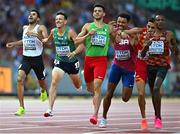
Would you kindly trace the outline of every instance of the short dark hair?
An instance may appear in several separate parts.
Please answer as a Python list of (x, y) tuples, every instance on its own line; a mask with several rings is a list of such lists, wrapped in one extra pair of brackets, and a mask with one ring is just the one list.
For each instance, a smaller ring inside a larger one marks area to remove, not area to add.
[(38, 10), (34, 9), (33, 9), (29, 12), (36, 12), (36, 13), (38, 17), (39, 18), (40, 18), (40, 14)]
[(67, 14), (66, 14), (63, 12), (60, 11), (56, 13), (56, 17), (58, 15), (63, 15), (66, 20), (67, 20), (68, 17)]
[(148, 21), (149, 22), (155, 23), (153, 22), (155, 22), (155, 18), (151, 17), (153, 18), (149, 18)]
[(127, 20), (127, 22), (129, 22), (131, 18), (132, 17), (128, 14), (126, 13), (122, 13), (117, 16), (119, 17), (126, 18)]
[(104, 10), (102, 11), (105, 11), (105, 7), (101, 4), (96, 4), (93, 6), (93, 10), (95, 7), (100, 7)]

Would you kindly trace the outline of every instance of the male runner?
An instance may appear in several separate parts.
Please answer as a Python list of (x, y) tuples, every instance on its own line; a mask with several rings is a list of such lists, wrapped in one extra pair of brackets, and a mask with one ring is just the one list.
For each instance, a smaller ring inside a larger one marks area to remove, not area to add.
[(52, 71), (52, 78), (51, 85), (49, 91), (49, 108), (44, 114), (45, 117), (53, 116), (53, 112), (52, 114), (53, 109), (54, 101), (55, 103), (57, 89), (58, 83), (63, 77), (65, 73), (67, 73), (72, 81), (77, 90), (80, 91), (82, 87), (81, 86), (81, 82), (79, 74), (79, 69), (80, 65), (76, 55), (82, 51), (82, 44), (77, 47), (75, 46), (74, 41), (76, 38), (76, 34), (74, 30), (67, 26), (66, 27), (67, 21), (67, 16), (66, 14), (62, 12), (57, 12), (55, 20), (56, 26), (57, 27), (52, 29), (50, 34), (48, 38), (42, 40), (45, 43), (49, 42), (53, 40), (55, 46), (56, 52), (56, 57), (54, 63), (54, 67)]
[(141, 53), (141, 55), (143, 58), (148, 50), (149, 57), (148, 55), (147, 71), (148, 81), (150, 88), (152, 96), (152, 100), (155, 112), (155, 116), (154, 125), (155, 128), (160, 129), (162, 128), (161, 109), (161, 99), (160, 88), (166, 76), (168, 69), (170, 68), (169, 59), (170, 52), (169, 50), (170, 48), (172, 52), (177, 58), (179, 62), (180, 60), (180, 56), (178, 51), (175, 37), (174, 37), (172, 32), (170, 31), (165, 30), (165, 17), (162, 15), (156, 15), (155, 17), (155, 21), (157, 26), (156, 30), (152, 37), (152, 38), (143, 49)]
[(90, 23), (86, 23), (83, 27), (76, 40), (76, 42), (81, 42), (85, 40), (85, 46), (86, 48), (84, 66), (84, 75), (87, 88), (87, 90), (93, 94), (94, 95), (93, 100), (94, 107), (94, 111), (93, 115), (89, 119), (92, 124), (96, 125), (97, 123), (98, 113), (101, 101), (101, 86), (105, 76), (107, 67), (107, 54), (110, 43), (110, 34), (111, 30), (109, 25), (103, 22), (103, 18), (105, 15), (105, 9), (103, 5), (98, 4), (94, 6), (93, 12), (94, 22)]
[(103, 101), (103, 117), (100, 122), (99, 127), (106, 127), (107, 125), (107, 113), (111, 104), (111, 100), (113, 96), (114, 90), (115, 92), (116, 87), (122, 77), (123, 88), (122, 91), (122, 99), (125, 103), (126, 102), (130, 99), (131, 96), (134, 83), (135, 67), (135, 53), (133, 45), (135, 44), (135, 37), (125, 36), (124, 38), (120, 31), (124, 30), (129, 29), (128, 26), (130, 20), (130, 16), (128, 14), (124, 13), (123, 13), (118, 16), (117, 23), (119, 29), (116, 32), (114, 40), (114, 46), (115, 54), (112, 66), (111, 67), (110, 71), (108, 84), (107, 91), (106, 95)]
[(47, 99), (46, 87), (45, 80), (45, 70), (42, 57), (43, 45), (43, 44), (41, 41), (41, 39), (45, 38), (48, 36), (46, 27), (44, 25), (40, 25), (38, 24), (40, 20), (40, 15), (38, 11), (36, 10), (31, 10), (28, 18), (29, 24), (30, 25), (25, 25), (23, 28), (23, 35), (22, 40), (14, 42), (8, 43), (5, 45), (8, 47), (14, 47), (19, 45), (23, 45), (23, 59), (19, 68), (17, 80), (17, 92), (20, 105), (20, 106), (15, 115), (20, 116), (24, 115), (25, 114), (24, 101), (24, 96), (23, 98), (24, 92), (24, 81), (31, 69), (33, 69), (38, 79), (39, 84), (41, 88), (41, 93), (40, 98), (43, 102), (44, 101)]

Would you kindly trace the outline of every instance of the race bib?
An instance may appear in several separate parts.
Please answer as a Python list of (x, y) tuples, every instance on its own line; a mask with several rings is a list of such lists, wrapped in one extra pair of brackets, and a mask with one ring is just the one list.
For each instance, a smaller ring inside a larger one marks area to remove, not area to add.
[(34, 38), (32, 37), (33, 38), (29, 37), (24, 37), (23, 43), (25, 48), (25, 50), (36, 50), (36, 42)]
[(149, 47), (149, 53), (152, 54), (163, 54), (164, 52), (164, 42), (162, 41), (152, 41), (152, 43)]
[(99, 34), (94, 34), (96, 35), (92, 35), (91, 38), (91, 43), (92, 45), (104, 47), (106, 43), (106, 39), (107, 39), (105, 35)]
[(130, 51), (128, 50), (116, 50), (115, 53), (115, 58), (118, 60), (128, 60), (130, 57)]
[(61, 47), (56, 47), (56, 53), (61, 56), (67, 56), (67, 55), (70, 51), (70, 47), (68, 46), (59, 46)]

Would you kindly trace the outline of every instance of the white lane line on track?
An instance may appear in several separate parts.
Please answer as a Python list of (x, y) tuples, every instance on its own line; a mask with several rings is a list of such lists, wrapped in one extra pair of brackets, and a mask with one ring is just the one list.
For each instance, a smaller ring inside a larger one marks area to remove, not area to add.
[[(87, 111), (82, 110), (84, 111), (75, 111), (72, 109), (73, 110), (61, 111), (55, 111), (52, 113), (57, 114), (90, 114), (90, 111), (89, 110)], [(127, 116), (131, 115), (135, 116), (136, 115), (140, 115), (140, 113), (136, 112), (125, 112), (127, 111), (123, 112), (118, 112), (110, 110), (109, 112), (110, 114), (113, 113), (113, 115), (117, 115), (121, 116), (122, 115), (124, 116), (129, 115)], [(161, 116), (166, 115), (168, 116), (169, 115), (176, 116), (176, 115), (180, 116), (180, 110), (176, 110), (178, 111), (168, 111), (160, 113), (163, 115)], [(41, 114), (42, 112), (42, 114), (46, 111), (26, 111), (27, 114)], [(12, 115), (15, 113), (13, 112), (5, 111), (0, 111), (1, 112), (0, 115), (0, 116), (3, 115)], [(147, 115), (152, 114), (152, 112), (146, 112)], [(99, 114), (102, 114), (102, 112), (99, 112)]]
[[(32, 124), (39, 123), (66, 123), (71, 122), (69, 123), (76, 122), (87, 122), (87, 119), (73, 120), (69, 120), (70, 119), (66, 120), (50, 120), (36, 121), (17, 121), (5, 122), (2, 124), (6, 125), (4, 124), (8, 125), (10, 123), (19, 125), (18, 124), (24, 125), (22, 124), (26, 123), (34, 123)], [(137, 124), (135, 125), (139, 124), (139, 122), (127, 123), (120, 123), (122, 122), (118, 123), (118, 125), (128, 125), (126, 124), (132, 125)], [(167, 122), (163, 122), (163, 124), (170, 124), (168, 123), (175, 124), (180, 123), (180, 121), (165, 121)], [(119, 119), (112, 119), (109, 121), (119, 121)], [(149, 121), (148, 124), (152, 124), (155, 122)], [(114, 123), (110, 124), (110, 125), (114, 126), (115, 124)], [(1, 127), (0, 129), (1, 131)]]
[[(90, 114), (84, 115), (70, 115), (72, 116), (66, 115), (55, 115), (52, 117), (45, 117), (42, 115), (32, 115), (34, 116), (26, 114), (25, 116), (14, 116), (16, 115), (9, 117), (10, 116), (6, 117), (0, 117), (0, 119), (48, 119), (63, 118), (67, 118), (71, 117), (72, 118), (77, 118), (75, 117), (80, 118), (88, 118)], [(121, 118), (121, 115), (118, 115), (118, 117), (113, 115), (114, 116), (110, 115), (108, 120), (111, 120), (113, 118), (117, 118), (121, 120), (135, 120), (135, 119), (139, 120), (142, 119), (138, 116), (134, 117), (127, 117), (123, 115)], [(180, 116), (176, 115), (171, 115), (167, 116), (167, 115), (163, 118), (168, 119), (180, 119)], [(152, 115), (148, 116), (147, 117), (148, 120), (154, 119), (154, 116)]]
[[(105, 132), (109, 132), (113, 133), (112, 132), (116, 133), (118, 129), (118, 132), (125, 132), (129, 131), (127, 132), (134, 131), (141, 131), (141, 129), (130, 129), (114, 128), (102, 128), (87, 126), (88, 127), (83, 126), (85, 127), (74, 125), (61, 125), (59, 126), (40, 126), (26, 127), (12, 128), (8, 128), (0, 129), (0, 131), (16, 130), (31, 129), (36, 129), (37, 127), (37, 129), (41, 128), (39, 129), (46, 128), (58, 128), (56, 127), (61, 128), (71, 128), (71, 130), (73, 126), (74, 127), (84, 129), (96, 129), (95, 131), (91, 130), (94, 131), (91, 133), (98, 133)], [(180, 129), (180, 127), (167, 127), (165, 128), (157, 131), (160, 132), (164, 132), (166, 129), (166, 133), (168, 131), (174, 132), (175, 129), (177, 129), (175, 130)], [(151, 128), (147, 129), (150, 130), (155, 130), (157, 129)], [(130, 123), (126, 124), (126, 127), (128, 124)], [(97, 130), (98, 128), (98, 132)]]

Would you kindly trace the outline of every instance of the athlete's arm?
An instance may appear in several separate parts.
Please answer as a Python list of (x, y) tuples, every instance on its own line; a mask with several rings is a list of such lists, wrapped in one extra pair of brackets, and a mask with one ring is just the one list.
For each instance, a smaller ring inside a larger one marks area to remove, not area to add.
[(149, 46), (151, 45), (152, 41), (151, 40), (147, 40), (149, 41), (145, 42), (145, 46), (143, 48), (141, 52), (141, 57), (144, 58), (145, 57), (148, 50), (149, 50)]
[(86, 23), (83, 27), (81, 31), (76, 38), (75, 43), (76, 44), (83, 43), (87, 37), (95, 34), (97, 29), (94, 29), (90, 31), (88, 31), (90, 24), (91, 23)]
[[(84, 48), (82, 43), (78, 43), (80, 44), (74, 44), (76, 45), (76, 49), (72, 52), (71, 52), (67, 55), (70, 59), (76, 55), (82, 52), (83, 48)], [(72, 29), (71, 29), (68, 34), (68, 38), (74, 42), (75, 42), (77, 36), (76, 32)]]
[(6, 47), (10, 48), (13, 47), (23, 45), (23, 44), (22, 40), (18, 40), (20, 41), (11, 42), (6, 44)]
[(138, 34), (142, 32), (143, 28), (140, 28), (136, 27), (131, 29), (122, 31), (126, 33), (129, 34)]
[(46, 44), (47, 43), (51, 42), (53, 39), (53, 35), (54, 29), (52, 29), (49, 36), (43, 39), (42, 38), (42, 42)]
[(168, 38), (170, 42), (170, 48), (177, 59), (177, 60), (180, 64), (180, 54), (178, 50), (176, 39), (173, 33), (174, 32), (169, 31), (168, 34)]
[(110, 30), (110, 38), (113, 44), (115, 43), (115, 39), (117, 30), (117, 26), (115, 25), (117, 25), (116, 21), (111, 21), (107, 24), (109, 24)]
[(40, 32), (41, 30), (42, 37), (43, 39), (48, 37), (48, 35), (47, 28), (43, 25), (42, 24), (39, 28)]
[(34, 36), (38, 38), (40, 40), (44, 39), (44, 38), (48, 37), (47, 29), (44, 25), (40, 25), (38, 29), (38, 33), (30, 32), (29, 30), (26, 34), (29, 36)]

